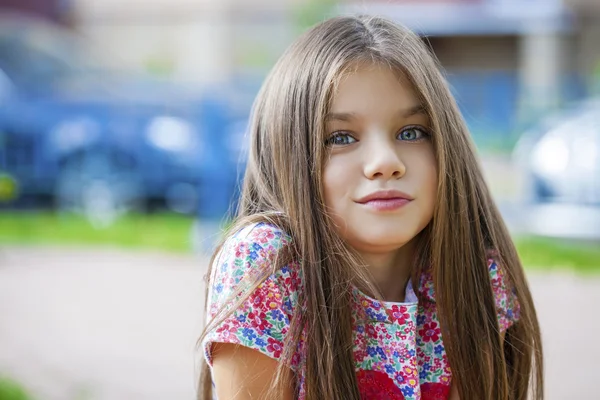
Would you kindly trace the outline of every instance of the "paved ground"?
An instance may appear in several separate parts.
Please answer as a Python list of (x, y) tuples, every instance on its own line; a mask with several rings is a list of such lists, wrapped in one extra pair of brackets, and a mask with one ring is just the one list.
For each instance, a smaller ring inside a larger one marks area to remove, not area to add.
[[(199, 331), (203, 297), (202, 284), (202, 261), (190, 256), (122, 252), (116, 251), (0, 248), (0, 373), (9, 374), (25, 383), (40, 400), (165, 400), (193, 399), (195, 386), (195, 342)], [(564, 273), (547, 275), (531, 274), (530, 279), (542, 326), (546, 350), (546, 378), (548, 399), (600, 399), (595, 380), (600, 372), (600, 342), (597, 338), (600, 326), (597, 308), (600, 303), (600, 278), (583, 278)]]

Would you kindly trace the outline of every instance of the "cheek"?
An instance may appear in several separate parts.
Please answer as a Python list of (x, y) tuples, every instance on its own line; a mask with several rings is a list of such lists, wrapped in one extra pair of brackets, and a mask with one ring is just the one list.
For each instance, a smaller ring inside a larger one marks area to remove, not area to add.
[(340, 163), (338, 160), (332, 159), (325, 165), (323, 176), (323, 190), (325, 206), (331, 211), (335, 211), (340, 205), (340, 201), (344, 192), (344, 187), (348, 186), (346, 180), (348, 175), (344, 173), (343, 163)]
[(414, 154), (413, 162), (410, 166), (417, 176), (415, 176), (419, 193), (421, 198), (427, 200), (423, 203), (426, 204), (428, 209), (433, 207), (436, 201), (438, 179), (437, 164), (435, 156), (432, 148), (424, 148), (419, 152)]
[(342, 176), (340, 176), (340, 172), (338, 166), (334, 163), (330, 163), (325, 166), (322, 179), (325, 210), (327, 214), (331, 217), (335, 230), (343, 237), (346, 230), (343, 207), (341, 200), (342, 195), (340, 189)]

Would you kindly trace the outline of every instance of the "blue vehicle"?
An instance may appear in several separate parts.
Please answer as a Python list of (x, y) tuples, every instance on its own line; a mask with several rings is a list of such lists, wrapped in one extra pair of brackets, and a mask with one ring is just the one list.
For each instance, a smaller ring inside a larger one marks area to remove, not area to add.
[(201, 214), (217, 216), (228, 206), (220, 203), (233, 195), (238, 170), (239, 150), (235, 145), (241, 119), (232, 115), (225, 99), (206, 97), (174, 85), (144, 76), (128, 74), (104, 66), (105, 62), (90, 55), (89, 45), (68, 31), (38, 20), (12, 14), (0, 16), (0, 176), (15, 183), (17, 197), (9, 204), (14, 207), (40, 199), (49, 199), (61, 209), (83, 212), (94, 220), (109, 222), (125, 212), (158, 203), (178, 212), (193, 213), (202, 210)]

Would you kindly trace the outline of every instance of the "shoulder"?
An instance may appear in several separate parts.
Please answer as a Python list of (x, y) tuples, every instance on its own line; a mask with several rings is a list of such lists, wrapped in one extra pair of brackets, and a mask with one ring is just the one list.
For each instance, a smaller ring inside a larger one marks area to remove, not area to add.
[[(229, 343), (241, 345), (258, 351), (277, 360), (281, 357), (284, 344), (298, 301), (300, 283), (298, 263), (282, 263), (277, 258), (282, 249), (291, 242), (291, 237), (278, 227), (267, 224), (256, 224), (242, 228), (234, 233), (226, 240), (214, 262), (210, 279), (207, 309), (207, 333), (203, 341), (206, 358), (210, 366), (212, 361), (212, 343)], [(298, 360), (292, 360), (292, 364), (297, 364)]]
[(220, 276), (225, 276), (230, 279), (229, 286), (238, 285), (243, 278), (257, 278), (261, 275), (269, 272), (276, 272), (274, 267), (278, 256), (283, 248), (291, 243), (291, 237), (279, 227), (265, 223), (259, 223), (246, 226), (230, 235), (226, 240), (214, 260), (213, 269), (211, 280), (215, 280)]
[[(244, 227), (231, 235), (224, 243), (219, 253), (215, 258), (212, 268), (209, 286), (209, 298), (211, 314), (215, 313), (216, 309), (228, 302), (233, 297), (240, 298), (250, 294), (249, 300), (265, 302), (267, 299), (276, 300), (279, 305), (287, 310), (295, 300), (300, 284), (300, 273), (298, 264), (294, 262), (284, 262), (278, 258), (282, 253), (284, 247), (290, 244), (292, 240), (290, 235), (278, 227), (270, 224), (259, 223)], [(252, 287), (256, 282), (262, 282), (250, 293), (246, 290)]]
[[(487, 267), (498, 318), (499, 327), (503, 332), (507, 329), (515, 322), (519, 319), (520, 307), (517, 297), (515, 288), (510, 279), (505, 269), (497, 260), (497, 255), (491, 252), (487, 259)], [(431, 269), (426, 269), (420, 277), (418, 288), (419, 295), (425, 301), (431, 303), (435, 303), (435, 292), (432, 272)]]
[(228, 257), (257, 259), (260, 258), (268, 258), (272, 257), (285, 246), (291, 243), (291, 236), (275, 225), (264, 223), (257, 223), (245, 227), (231, 234), (225, 241), (220, 252), (220, 256), (224, 255)]

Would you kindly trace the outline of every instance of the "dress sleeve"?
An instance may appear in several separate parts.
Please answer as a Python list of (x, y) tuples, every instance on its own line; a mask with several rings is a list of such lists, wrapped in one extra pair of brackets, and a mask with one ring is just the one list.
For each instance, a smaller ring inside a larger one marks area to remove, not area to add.
[(494, 297), (500, 331), (503, 332), (509, 328), (519, 319), (520, 313), (520, 305), (517, 298), (515, 289), (509, 279), (505, 274), (502, 268), (492, 259), (488, 259), (488, 266)]
[[(488, 261), (488, 267), (492, 288), (499, 327), (501, 332), (505, 331), (513, 325), (519, 319), (520, 313), (520, 305), (517, 298), (515, 290), (508, 277), (494, 259), (489, 258)], [(431, 271), (425, 271), (421, 277), (418, 290), (423, 299), (428, 302), (435, 303), (435, 296), (433, 279)]]
[[(201, 343), (207, 363), (212, 367), (211, 346), (216, 342), (242, 345), (256, 350), (279, 361), (282, 353), (284, 339), (288, 331), (294, 308), (297, 302), (298, 269), (288, 265), (269, 275), (256, 289), (249, 293), (243, 290), (273, 268), (272, 264), (279, 250), (291, 240), (282, 230), (268, 224), (258, 224), (241, 230), (226, 241), (213, 266), (209, 283), (209, 291), (207, 309), (207, 326), (209, 330)], [(214, 319), (219, 322), (226, 314), (225, 319), (211, 327), (210, 322)]]

